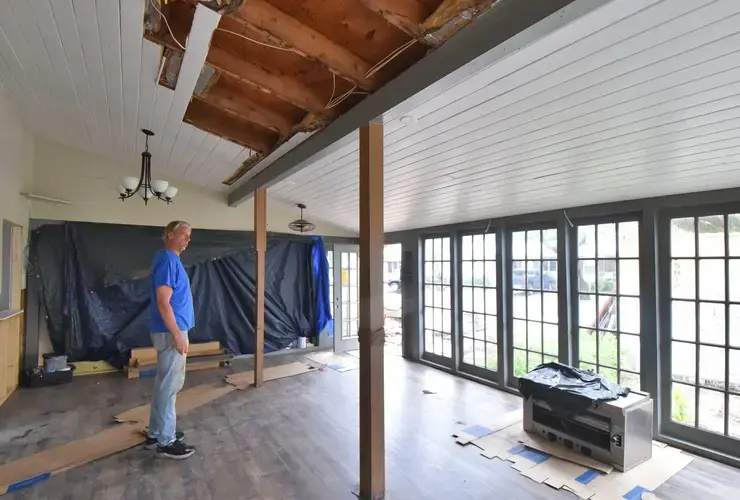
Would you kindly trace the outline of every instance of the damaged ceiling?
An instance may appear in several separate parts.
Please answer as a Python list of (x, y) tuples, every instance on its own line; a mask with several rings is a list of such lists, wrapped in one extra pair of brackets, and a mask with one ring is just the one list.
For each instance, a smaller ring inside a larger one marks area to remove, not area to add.
[(256, 0), (148, 0), (145, 6), (143, 37), (164, 47), (159, 85), (175, 90), (198, 3), (221, 14), (211, 38), (204, 64), (183, 118), (185, 123), (255, 152), (222, 181), (229, 186), (242, 177), (256, 164), (296, 134), (313, 132), (322, 128), (412, 65), (493, 4), (494, 0)]

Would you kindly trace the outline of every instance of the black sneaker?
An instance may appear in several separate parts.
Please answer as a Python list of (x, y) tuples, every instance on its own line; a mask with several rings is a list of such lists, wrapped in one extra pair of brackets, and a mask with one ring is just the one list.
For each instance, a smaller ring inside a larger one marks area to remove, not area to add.
[[(144, 448), (148, 450), (152, 450), (156, 448), (158, 444), (157, 438), (152, 438), (147, 436), (144, 446)], [(177, 430), (175, 433), (175, 437), (176, 441), (181, 441), (184, 439), (185, 435), (183, 431)]]
[(159, 458), (168, 458), (178, 460), (186, 459), (194, 453), (195, 447), (176, 440), (168, 446), (164, 447), (157, 446), (156, 456)]

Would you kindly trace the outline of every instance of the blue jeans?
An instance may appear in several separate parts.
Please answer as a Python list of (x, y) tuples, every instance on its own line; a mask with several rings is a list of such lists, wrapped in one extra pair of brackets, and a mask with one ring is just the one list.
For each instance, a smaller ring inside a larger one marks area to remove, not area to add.
[[(179, 353), (175, 347), (172, 333), (150, 333), (154, 348), (157, 350), (157, 369), (148, 432), (149, 437), (157, 440), (158, 444), (163, 447), (175, 442), (176, 422), (176, 396), (184, 384), (186, 369), (186, 355)], [(188, 331), (182, 331), (184, 336), (188, 341)]]

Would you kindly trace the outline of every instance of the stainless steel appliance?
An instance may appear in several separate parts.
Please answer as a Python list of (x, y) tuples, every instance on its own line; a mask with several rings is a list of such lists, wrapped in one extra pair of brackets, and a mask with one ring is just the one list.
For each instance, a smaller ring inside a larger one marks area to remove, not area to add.
[(559, 412), (554, 412), (546, 402), (532, 398), (525, 399), (523, 421), (525, 431), (538, 435), (597, 460), (611, 465), (621, 471), (626, 471), (651, 458), (652, 454), (653, 422), (653, 402), (647, 393), (632, 392), (614, 401), (601, 403), (596, 407), (566, 418)]

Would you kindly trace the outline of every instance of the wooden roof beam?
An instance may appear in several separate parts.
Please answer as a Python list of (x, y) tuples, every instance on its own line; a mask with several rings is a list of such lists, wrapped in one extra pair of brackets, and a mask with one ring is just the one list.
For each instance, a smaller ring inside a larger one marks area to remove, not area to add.
[(196, 127), (261, 153), (271, 151), (277, 143), (279, 137), (276, 133), (261, 127), (237, 116), (212, 105), (196, 97), (192, 99), (185, 114), (184, 121)]
[(428, 17), (424, 21), (421, 25), (421, 30), (426, 33), (434, 32), (443, 28), (458, 17), (461, 25), (467, 24), (476, 15), (490, 7), (497, 0), (444, 0), (437, 9)]
[(249, 0), (233, 14), (234, 18), (274, 37), (282, 41), (288, 46), (292, 47), (299, 54), (321, 63), (334, 73), (350, 81), (359, 87), (368, 90), (375, 90), (380, 86), (365, 76), (373, 66), (371, 64), (341, 45), (336, 43), (319, 32), (295, 19), (272, 5), (265, 0)]
[[(328, 117), (335, 117), (338, 112), (334, 109), (326, 109), (326, 103), (298, 80), (284, 75), (278, 75), (258, 65), (242, 59), (223, 49), (212, 46), (205, 61), (217, 70), (239, 80), (253, 88), (272, 95), (305, 110), (318, 115)], [(144, 34), (147, 39), (176, 51), (183, 52), (167, 32), (157, 34)]]
[(195, 96), (212, 105), (232, 112), (247, 120), (283, 135), (289, 134), (295, 124), (292, 120), (275, 111), (271, 108), (231, 89), (219, 85), (215, 85), (201, 95)]
[(422, 5), (415, 0), (359, 0), (365, 7), (382, 17), (390, 24), (403, 31), (411, 37), (426, 42), (420, 38), (423, 33), (421, 26), (427, 16), (427, 13)]

